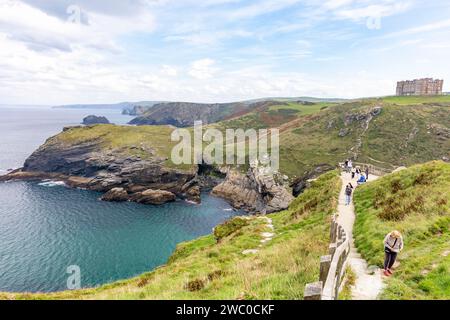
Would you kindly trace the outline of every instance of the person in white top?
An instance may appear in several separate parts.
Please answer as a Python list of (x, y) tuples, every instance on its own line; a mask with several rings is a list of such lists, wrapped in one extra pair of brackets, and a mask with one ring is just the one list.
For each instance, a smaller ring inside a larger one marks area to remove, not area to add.
[(400, 232), (395, 230), (386, 235), (384, 242), (385, 251), (384, 272), (384, 276), (389, 276), (393, 274), (392, 267), (394, 264), (398, 254), (403, 248), (403, 240), (402, 236)]
[(351, 174), (353, 166), (352, 161), (353, 160), (349, 160), (348, 163), (348, 172), (350, 172)]

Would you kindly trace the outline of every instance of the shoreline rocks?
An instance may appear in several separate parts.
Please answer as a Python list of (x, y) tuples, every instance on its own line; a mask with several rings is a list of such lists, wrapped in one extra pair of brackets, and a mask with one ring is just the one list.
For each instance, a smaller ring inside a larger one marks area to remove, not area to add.
[(172, 202), (176, 200), (176, 195), (171, 192), (162, 190), (155, 190), (149, 189), (142, 192), (139, 192), (134, 194), (130, 197), (130, 201), (136, 202), (141, 204), (145, 204), (160, 205), (168, 202)]
[(127, 191), (123, 188), (113, 188), (107, 192), (100, 198), (102, 201), (113, 202), (124, 202), (129, 200), (129, 197)]
[(212, 194), (223, 198), (230, 202), (233, 207), (254, 213), (258, 212), (262, 214), (267, 214), (287, 209), (289, 205), (294, 199), (294, 198), (283, 185), (276, 182), (274, 175), (267, 171), (266, 168), (257, 166), (250, 169), (247, 174), (243, 174), (235, 170), (229, 170), (225, 181), (220, 184), (213, 189)]

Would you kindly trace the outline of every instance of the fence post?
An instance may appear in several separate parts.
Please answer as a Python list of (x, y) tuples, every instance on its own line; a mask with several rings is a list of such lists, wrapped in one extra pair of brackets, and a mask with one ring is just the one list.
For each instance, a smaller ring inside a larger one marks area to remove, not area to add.
[(325, 283), (327, 279), (331, 263), (332, 257), (331, 255), (324, 255), (326, 256), (321, 256), (320, 261), (320, 271), (319, 280), (323, 283)]
[(333, 257), (335, 253), (337, 247), (336, 243), (331, 243), (329, 246), (329, 255), (331, 255)]
[(304, 300), (321, 300), (322, 298), (322, 293), (323, 283), (320, 281), (318, 282), (306, 284), (304, 292)]

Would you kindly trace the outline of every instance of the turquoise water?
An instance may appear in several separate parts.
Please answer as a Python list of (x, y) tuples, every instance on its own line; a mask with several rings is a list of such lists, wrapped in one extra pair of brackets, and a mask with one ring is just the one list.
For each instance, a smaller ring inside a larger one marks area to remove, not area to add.
[[(237, 214), (225, 201), (205, 194), (202, 195), (202, 205), (196, 205), (181, 201), (160, 206), (148, 206), (131, 203), (111, 203), (98, 201), (100, 194), (95, 192), (71, 189), (50, 183), (11, 182), (0, 184), (0, 291), (21, 292), (47, 292), (67, 289), (67, 266), (76, 265), (81, 269), (81, 287), (90, 287), (134, 276), (152, 269), (165, 263), (173, 251), (177, 243), (209, 234), (214, 226)], [(24, 159), (46, 138), (41, 136), (57, 133), (63, 125), (75, 123), (80, 111), (65, 113), (46, 109), (35, 113), (38, 117), (34, 119), (27, 118), (28, 126), (21, 121), (17, 122), (15, 127), (11, 121), (7, 124), (13, 131), (4, 130), (7, 119), (0, 120), (0, 168), (20, 166)], [(15, 110), (17, 119), (23, 119), (30, 114)]]

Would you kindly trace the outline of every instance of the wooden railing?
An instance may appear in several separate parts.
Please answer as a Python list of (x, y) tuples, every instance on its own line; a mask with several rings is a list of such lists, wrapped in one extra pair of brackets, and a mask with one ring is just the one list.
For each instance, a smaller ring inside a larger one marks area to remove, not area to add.
[(330, 232), (330, 236), (331, 242), (329, 246), (329, 254), (325, 255), (320, 258), (320, 266), (319, 281), (317, 282), (306, 284), (304, 292), (304, 300), (333, 300), (337, 299), (345, 271), (348, 256), (350, 252), (350, 244), (349, 239), (343, 227), (336, 222), (336, 215), (334, 215), (331, 225)]

